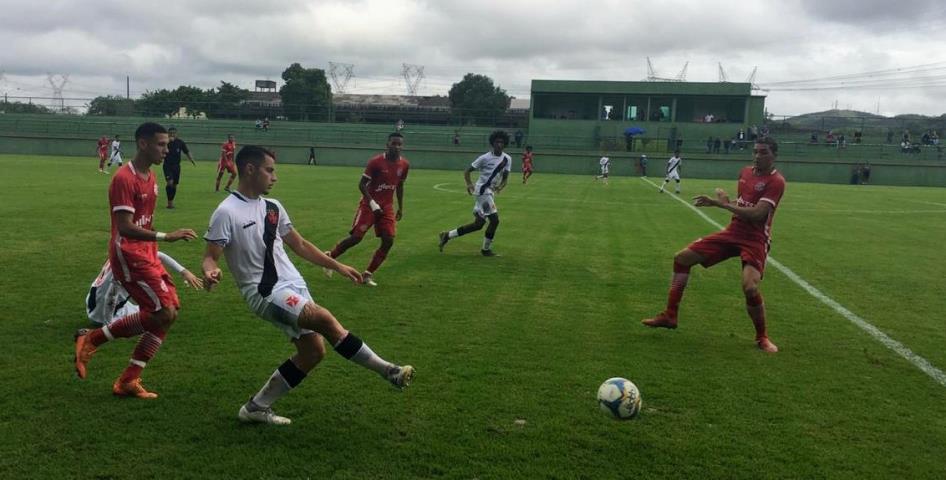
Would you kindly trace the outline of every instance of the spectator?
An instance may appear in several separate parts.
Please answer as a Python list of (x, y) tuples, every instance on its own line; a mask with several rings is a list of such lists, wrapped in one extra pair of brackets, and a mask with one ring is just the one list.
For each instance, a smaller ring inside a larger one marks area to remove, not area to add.
[(270, 119), (269, 121), (268, 117), (264, 117), (262, 124), (262, 127), (263, 131), (268, 131), (268, 130), (270, 126)]
[(827, 130), (825, 140), (826, 146), (831, 146), (836, 144), (836, 139), (834, 134), (831, 130)]
[(871, 171), (871, 164), (867, 160), (860, 170), (860, 174), (861, 184), (868, 184), (870, 179)]
[(738, 148), (742, 150), (744, 149), (744, 145), (746, 138), (746, 134), (744, 130), (743, 129), (739, 129), (737, 133), (738, 144)]
[(862, 132), (859, 130), (855, 130), (854, 135), (854, 140), (853, 140), (855, 144), (860, 144), (862, 141)]
[(255, 128), (258, 130), (262, 129), (262, 120), (258, 118), (257, 118), (255, 122)]
[(452, 141), (454, 146), (460, 146), (460, 135), (459, 130), (455, 130)]
[(400, 132), (405, 128), (405, 124), (403, 120), (399, 118), (396, 122), (395, 127), (395, 132)]
[(840, 133), (837, 139), (837, 148), (845, 148), (846, 146), (846, 141), (844, 133)]
[(812, 144), (817, 144), (818, 142), (818, 137), (817, 132), (812, 132), (810, 135), (809, 143)]
[(725, 154), (729, 154), (731, 149), (733, 148), (735, 143), (735, 139), (733, 137), (732, 139), (728, 139), (724, 142), (724, 146)]
[(524, 137), (524, 132), (520, 129), (518, 129), (514, 134), (514, 141), (515, 143), (517, 148), (520, 148)]
[(715, 122), (715, 116), (711, 113), (707, 113), (704, 117), (703, 121), (705, 122), (703, 123), (711, 123)]
[(646, 155), (642, 154), (639, 159), (639, 168), (642, 177), (647, 177), (647, 171), (648, 159)]
[(315, 146), (310, 146), (309, 148), (308, 165), (317, 165), (315, 150)]
[(707, 138), (706, 143), (706, 152), (707, 154), (712, 153), (713, 143), (713, 137), (711, 136)]
[(886, 144), (892, 144), (893, 142), (894, 133), (892, 130), (888, 129), (886, 137)]
[(718, 154), (720, 153), (721, 145), (721, 139), (718, 137), (714, 139), (713, 144), (713, 152), (714, 154)]
[(851, 169), (850, 184), (855, 185), (859, 184), (860, 180), (860, 169), (857, 164), (852, 164)]

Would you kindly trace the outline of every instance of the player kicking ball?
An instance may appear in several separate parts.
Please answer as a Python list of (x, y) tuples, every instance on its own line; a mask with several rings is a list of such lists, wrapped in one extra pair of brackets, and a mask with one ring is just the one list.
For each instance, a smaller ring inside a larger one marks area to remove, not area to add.
[(737, 200), (733, 203), (722, 189), (716, 189), (716, 199), (703, 195), (694, 198), (694, 204), (699, 207), (713, 206), (733, 212), (731, 223), (723, 230), (695, 241), (674, 256), (673, 275), (666, 309), (655, 317), (641, 321), (645, 326), (674, 329), (678, 323), (678, 310), (688, 279), (691, 266), (698, 264), (708, 268), (731, 257), (740, 257), (742, 264), (742, 287), (745, 297), (747, 312), (753, 323), (756, 331), (756, 343), (759, 349), (774, 354), (779, 348), (767, 338), (765, 311), (762, 295), (759, 290), (770, 245), (770, 233), (774, 215), (785, 188), (785, 179), (774, 167), (778, 148), (777, 141), (765, 136), (754, 144), (753, 165), (743, 168), (740, 173)]
[(284, 244), (289, 246), (298, 256), (316, 265), (332, 269), (356, 282), (363, 281), (358, 271), (327, 256), (294, 229), (287, 213), (279, 201), (262, 196), (268, 194), (277, 180), (273, 152), (258, 146), (244, 146), (236, 156), (239, 179), (237, 189), (223, 200), (212, 215), (205, 238), (207, 246), (203, 262), (204, 281), (208, 289), (221, 281), (222, 273), (218, 265), (219, 256), (224, 255), (230, 271), (250, 309), (282, 331), (296, 347), (296, 353), (277, 368), (259, 391), (240, 408), (238, 417), (241, 421), (288, 425), (291, 419), (273, 413), (272, 405), (303, 381), (307, 375), (325, 356), (323, 337), (345, 358), (375, 372), (399, 389), (409, 386), (414, 376), (414, 367), (395, 365), (379, 357), (359, 338), (344, 328), (330, 311), (314, 302), (302, 276), (291, 262), (284, 249)]
[[(371, 261), (362, 275), (364, 284), (375, 288), (374, 274), (384, 261), (394, 244), (397, 223), (402, 217), (404, 183), (407, 179), (409, 168), (409, 161), (400, 155), (403, 145), (403, 136), (396, 132), (388, 136), (385, 153), (377, 155), (370, 159), (359, 182), (358, 188), (362, 196), (348, 237), (339, 241), (327, 255), (337, 259), (349, 249), (360, 243), (369, 228), (374, 228), (375, 234), (382, 240), (379, 248), (375, 251)], [(395, 194), (397, 199), (397, 210), (393, 209)], [(326, 276), (331, 277), (332, 270), (325, 269)]]

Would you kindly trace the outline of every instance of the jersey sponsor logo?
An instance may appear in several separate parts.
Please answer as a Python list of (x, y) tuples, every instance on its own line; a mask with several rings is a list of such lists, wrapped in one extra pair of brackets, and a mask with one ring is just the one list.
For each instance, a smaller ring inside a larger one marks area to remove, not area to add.
[(291, 307), (295, 307), (300, 301), (299, 297), (295, 295), (290, 295), (290, 296), (286, 298), (285, 302), (287, 306)]
[(754, 187), (754, 190), (758, 192), (765, 190), (766, 186), (765, 182), (759, 181), (761, 182), (756, 183)]
[(396, 175), (399, 177), (401, 177), (403, 173), (403, 169), (402, 168), (398, 168), (396, 171)]
[(380, 192), (386, 190), (392, 190), (392, 191), (396, 189), (396, 185), (390, 185), (382, 183), (377, 186), (374, 191), (376, 192)]
[(143, 227), (150, 224), (152, 221), (152, 215), (143, 215), (134, 223), (138, 226)]

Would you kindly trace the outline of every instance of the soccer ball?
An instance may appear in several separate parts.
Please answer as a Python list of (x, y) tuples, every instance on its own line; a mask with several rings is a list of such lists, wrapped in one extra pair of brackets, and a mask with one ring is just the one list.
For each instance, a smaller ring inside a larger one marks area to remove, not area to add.
[(636, 416), (640, 411), (642, 402), (639, 390), (635, 384), (625, 378), (615, 377), (607, 380), (599, 387), (597, 395), (599, 406), (601, 410), (618, 419), (630, 419)]

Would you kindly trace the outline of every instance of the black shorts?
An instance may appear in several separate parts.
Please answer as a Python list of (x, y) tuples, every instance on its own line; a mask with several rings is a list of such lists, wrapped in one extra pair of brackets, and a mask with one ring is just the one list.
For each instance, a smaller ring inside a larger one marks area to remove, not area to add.
[(179, 165), (174, 166), (165, 164), (163, 168), (165, 179), (168, 181), (172, 181), (175, 185), (179, 184), (180, 180), (180, 176), (181, 170)]

